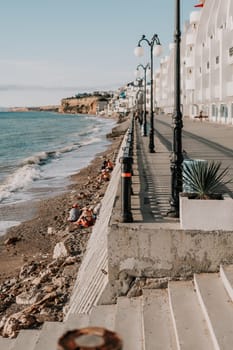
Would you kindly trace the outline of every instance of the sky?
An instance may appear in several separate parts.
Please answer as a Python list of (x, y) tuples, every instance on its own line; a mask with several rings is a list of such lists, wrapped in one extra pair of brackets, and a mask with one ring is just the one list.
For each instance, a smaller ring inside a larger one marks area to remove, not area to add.
[[(175, 0), (53, 0), (0, 0), (0, 103), (0, 107), (27, 106), (38, 106), (54, 104), (60, 104), (60, 99), (84, 92), (114, 90), (135, 79), (134, 72), (139, 63), (147, 64), (150, 56), (149, 46), (144, 43), (145, 54), (142, 60), (134, 56), (134, 50), (143, 33), (150, 41), (155, 32), (159, 36), (163, 49), (163, 55), (168, 54), (169, 43), (173, 42), (174, 34), (174, 22)], [(189, 19), (190, 12), (195, 10), (194, 6), (199, 0), (180, 0), (181, 6), (181, 23)], [(154, 63), (156, 68), (160, 60), (156, 58)]]

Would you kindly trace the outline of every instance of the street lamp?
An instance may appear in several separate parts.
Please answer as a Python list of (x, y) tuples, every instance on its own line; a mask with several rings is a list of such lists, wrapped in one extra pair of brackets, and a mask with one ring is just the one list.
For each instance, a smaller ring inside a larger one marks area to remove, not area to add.
[(162, 47), (159, 39), (157, 34), (154, 34), (150, 42), (145, 35), (142, 35), (142, 38), (139, 40), (138, 45), (135, 49), (134, 52), (136, 56), (143, 56), (144, 52), (143, 47), (142, 49), (141, 44), (144, 40), (150, 47), (150, 64), (151, 71), (150, 92), (150, 123), (149, 144), (149, 149), (150, 153), (154, 153), (155, 151), (154, 138), (154, 115), (153, 94), (153, 56), (157, 56), (161, 55), (162, 51)]
[(136, 69), (136, 76), (138, 77), (140, 73), (139, 70), (141, 68), (143, 69), (144, 73), (144, 108), (143, 115), (144, 113), (143, 120), (143, 136), (147, 136), (147, 129), (146, 106), (146, 74), (148, 69), (150, 69), (150, 66), (148, 62), (146, 66), (145, 66), (141, 64), (138, 65)]
[(174, 86), (175, 90), (174, 101), (173, 128), (173, 146), (170, 169), (171, 167), (171, 199), (170, 203), (171, 207), (171, 211), (167, 214), (174, 217), (179, 217), (179, 193), (182, 192), (182, 164), (183, 160), (182, 147), (182, 133), (183, 123), (182, 119), (180, 93), (181, 93), (180, 84), (180, 43), (181, 39), (180, 22), (180, 0), (175, 0), (175, 30), (174, 34), (175, 50), (174, 65), (175, 69), (174, 80)]

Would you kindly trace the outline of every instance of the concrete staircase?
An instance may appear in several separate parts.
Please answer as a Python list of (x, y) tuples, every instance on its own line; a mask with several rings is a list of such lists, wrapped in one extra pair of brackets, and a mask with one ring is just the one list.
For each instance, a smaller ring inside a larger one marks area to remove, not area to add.
[(118, 297), (116, 305), (101, 305), (93, 306), (88, 314), (70, 313), (65, 322), (46, 322), (40, 330), (22, 330), (16, 339), (0, 338), (0, 350), (55, 350), (58, 338), (68, 330), (90, 326), (101, 326), (119, 333), (123, 340), (125, 350), (223, 350), (232, 350), (233, 338), (233, 306), (232, 302), (233, 290), (233, 265), (221, 266), (220, 273), (195, 274), (193, 281), (170, 281), (167, 289), (144, 289), (141, 296), (132, 298), (124, 297)]

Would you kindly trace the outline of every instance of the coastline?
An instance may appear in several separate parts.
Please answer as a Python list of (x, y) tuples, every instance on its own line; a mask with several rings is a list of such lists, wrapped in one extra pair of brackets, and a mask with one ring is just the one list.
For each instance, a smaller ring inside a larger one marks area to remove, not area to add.
[[(52, 291), (59, 290), (60, 297), (55, 293), (58, 300), (58, 308), (53, 305), (49, 308), (46, 302), (46, 316), (41, 316), (41, 311), (26, 328), (38, 326), (46, 320), (56, 321), (62, 319), (63, 315), (62, 310), (68, 300), (91, 232), (92, 228), (79, 228), (67, 222), (68, 213), (73, 203), (78, 202), (81, 207), (88, 205), (97, 205), (103, 197), (108, 184), (106, 181), (99, 184), (98, 179), (104, 155), (114, 161), (118, 152), (124, 134), (127, 128), (128, 120), (118, 120), (125, 123), (116, 124), (110, 135), (111, 143), (105, 151), (97, 155), (87, 167), (82, 169), (76, 174), (72, 176), (72, 183), (69, 187), (67, 192), (58, 196), (39, 201), (35, 217), (9, 229), (5, 235), (0, 237), (0, 292), (2, 299), (2, 304), (0, 308), (0, 314), (3, 320), (0, 324), (0, 334), (7, 336), (14, 336), (18, 333), (8, 326), (9, 319), (22, 312), (25, 316), (25, 310), (39, 298), (38, 293), (42, 299)], [(53, 255), (55, 245), (60, 242), (65, 242), (68, 252), (67, 256), (54, 259)], [(56, 274), (51, 273), (50, 264), (55, 264)], [(50, 270), (49, 276), (42, 281), (40, 277)], [(40, 281), (38, 285), (32, 282), (39, 277)], [(25, 324), (20, 326), (16, 329), (25, 328)], [(59, 267), (64, 266), (62, 272)], [(34, 287), (38, 286), (40, 292)], [(56, 280), (60, 278), (60, 284)], [(84, 196), (79, 195), (84, 192)], [(65, 263), (66, 259), (70, 261)]]

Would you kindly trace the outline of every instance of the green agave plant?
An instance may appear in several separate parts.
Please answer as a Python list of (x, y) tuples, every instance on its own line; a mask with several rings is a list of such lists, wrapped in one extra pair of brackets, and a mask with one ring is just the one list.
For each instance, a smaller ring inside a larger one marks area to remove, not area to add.
[(195, 198), (204, 199), (208, 199), (213, 198), (216, 193), (221, 193), (224, 185), (228, 184), (232, 180), (225, 180), (225, 178), (228, 173), (228, 167), (220, 171), (221, 162), (217, 162), (213, 161), (209, 162), (205, 161), (198, 161), (196, 162), (191, 162), (186, 163), (183, 167), (183, 183), (188, 184), (189, 189), (188, 193), (193, 193), (196, 195)]

